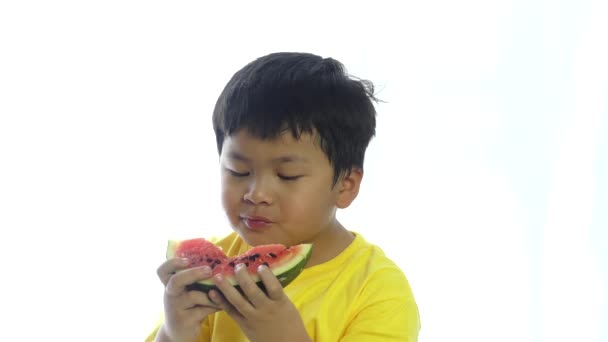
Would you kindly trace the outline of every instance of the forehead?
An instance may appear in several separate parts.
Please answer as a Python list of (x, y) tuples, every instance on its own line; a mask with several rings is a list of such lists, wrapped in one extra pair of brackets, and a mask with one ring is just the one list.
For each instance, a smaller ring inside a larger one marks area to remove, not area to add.
[(222, 150), (222, 157), (234, 158), (236, 156), (242, 156), (251, 159), (283, 159), (283, 161), (307, 161), (315, 162), (319, 159), (326, 159), (326, 156), (319, 146), (316, 135), (304, 133), (298, 138), (294, 138), (290, 131), (286, 131), (275, 138), (263, 139), (250, 134), (247, 130), (240, 130), (234, 134), (225, 138)]

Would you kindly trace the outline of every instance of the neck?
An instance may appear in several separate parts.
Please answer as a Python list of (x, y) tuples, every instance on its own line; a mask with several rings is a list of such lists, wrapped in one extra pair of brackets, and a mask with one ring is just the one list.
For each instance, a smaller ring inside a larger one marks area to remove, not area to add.
[(354, 239), (354, 235), (346, 229), (335, 219), (330, 226), (321, 233), (316, 236), (309, 242), (313, 244), (313, 253), (306, 267), (310, 267), (329, 261), (341, 253)]

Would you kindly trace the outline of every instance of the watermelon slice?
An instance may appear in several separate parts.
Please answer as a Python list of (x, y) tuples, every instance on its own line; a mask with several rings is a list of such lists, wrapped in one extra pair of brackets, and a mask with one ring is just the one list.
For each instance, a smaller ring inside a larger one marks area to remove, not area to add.
[[(186, 268), (208, 265), (212, 270), (213, 275), (220, 274), (240, 291), (235, 276), (235, 266), (240, 263), (245, 264), (251, 277), (261, 289), (265, 291), (263, 283), (257, 274), (257, 270), (260, 265), (267, 265), (272, 272), (278, 279), (283, 287), (287, 286), (302, 272), (312, 253), (312, 244), (300, 244), (288, 248), (281, 244), (262, 245), (254, 247), (244, 254), (230, 258), (217, 246), (203, 238), (185, 240), (169, 240), (166, 255), (167, 259), (176, 257), (189, 259), (189, 263)], [(217, 288), (210, 278), (190, 285), (188, 289), (198, 290), (206, 292)]]

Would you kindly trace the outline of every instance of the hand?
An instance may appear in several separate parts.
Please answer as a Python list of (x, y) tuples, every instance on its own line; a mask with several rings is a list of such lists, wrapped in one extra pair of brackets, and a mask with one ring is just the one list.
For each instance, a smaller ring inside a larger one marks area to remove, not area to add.
[(220, 275), (215, 275), (214, 280), (223, 295), (215, 292), (210, 294), (210, 298), (236, 322), (250, 341), (255, 342), (262, 341), (266, 342), (281, 341), (311, 341), (306, 331), (302, 320), (295, 306), (285, 294), (279, 281), (266, 266), (260, 266), (258, 273), (265, 286), (267, 295), (258, 287), (249, 275), (246, 266), (239, 264), (236, 268), (236, 278), (242, 291), (243, 295)]
[(165, 286), (164, 301), (165, 321), (159, 332), (173, 342), (190, 341), (197, 341), (200, 331), (202, 321), (209, 315), (220, 310), (208, 297), (204, 292), (194, 290), (188, 291), (187, 286), (200, 280), (209, 279), (212, 273), (211, 269), (207, 266), (185, 269), (187, 262), (178, 258), (174, 258), (165, 262), (158, 268), (157, 273), (161, 281)]

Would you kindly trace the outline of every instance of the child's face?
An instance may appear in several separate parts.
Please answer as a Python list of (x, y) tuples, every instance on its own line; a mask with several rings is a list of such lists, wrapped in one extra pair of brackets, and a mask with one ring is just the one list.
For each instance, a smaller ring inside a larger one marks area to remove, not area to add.
[(232, 226), (248, 244), (253, 245), (276, 243), (291, 245), (313, 240), (320, 233), (330, 230), (336, 223), (335, 217), (336, 205), (340, 197), (339, 186), (333, 187), (333, 170), (329, 161), (311, 135), (302, 135), (298, 141), (288, 132), (273, 140), (262, 140), (251, 135), (245, 130), (241, 130), (233, 135), (225, 138), (220, 158), (222, 181), (222, 200), (225, 211)]

